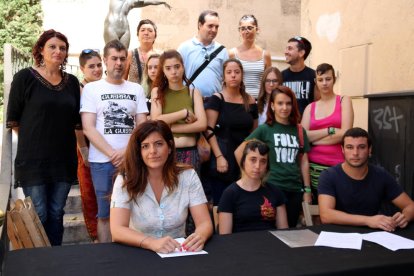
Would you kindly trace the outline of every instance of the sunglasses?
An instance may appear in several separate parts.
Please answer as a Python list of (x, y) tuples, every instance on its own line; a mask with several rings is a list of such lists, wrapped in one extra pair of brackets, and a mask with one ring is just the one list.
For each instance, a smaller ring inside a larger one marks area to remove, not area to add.
[(85, 49), (80, 53), (85, 54), (90, 54), (94, 52), (95, 53), (99, 54), (99, 50), (97, 49)]
[(209, 55), (206, 47), (203, 47), (202, 50), (206, 52), (205, 53), (204, 59), (208, 61), (210, 60), (210, 55)]
[(298, 36), (294, 36), (296, 37), (293, 37), (297, 42), (303, 44), (301, 45), (305, 45), (303, 40), (302, 37)]
[(254, 26), (240, 26), (242, 27), (238, 27), (239, 31), (243, 32), (244, 31), (249, 30), (247, 31), (251, 31), (257, 28)]

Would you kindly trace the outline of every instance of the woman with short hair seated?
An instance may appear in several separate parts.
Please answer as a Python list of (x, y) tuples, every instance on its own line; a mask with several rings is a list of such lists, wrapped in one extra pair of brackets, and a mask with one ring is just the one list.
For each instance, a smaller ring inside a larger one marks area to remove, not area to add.
[(243, 151), (240, 163), (242, 174), (241, 179), (233, 183), (223, 192), (218, 209), (219, 215), (219, 234), (228, 234), (234, 232), (288, 228), (287, 218), (285, 205), (286, 199), (282, 192), (277, 188), (265, 183), (265, 177), (269, 170), (269, 162), (268, 158), (269, 148), (265, 143), (257, 140), (249, 140)]
[[(213, 229), (211, 219), (207, 207), (206, 200), (201, 183), (196, 173), (190, 166), (176, 163), (174, 138), (168, 125), (162, 121), (146, 121), (134, 130), (125, 152), (125, 160), (115, 181), (111, 200), (110, 223), (111, 232), (113, 241), (143, 248), (162, 253), (168, 253), (182, 248), (188, 251), (198, 251), (202, 250), (208, 238), (212, 235)], [(187, 237), (183, 244), (179, 244), (175, 239), (185, 236), (185, 224), (188, 214), (189, 210), (195, 222), (195, 231)], [(130, 219), (135, 230), (129, 227)]]

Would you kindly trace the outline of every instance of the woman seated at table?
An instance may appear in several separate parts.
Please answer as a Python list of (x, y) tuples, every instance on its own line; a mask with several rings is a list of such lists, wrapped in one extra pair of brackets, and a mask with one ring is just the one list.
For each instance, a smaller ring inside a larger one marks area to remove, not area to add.
[[(175, 147), (173, 135), (168, 125), (162, 121), (146, 121), (134, 130), (125, 152), (125, 160), (115, 181), (111, 200), (110, 223), (111, 232), (113, 241), (143, 248), (162, 253), (169, 253), (182, 248), (188, 251), (198, 251), (202, 250), (206, 241), (212, 234), (213, 229), (206, 203), (206, 198), (200, 181), (196, 173), (190, 166), (176, 163), (175, 158)], [(181, 245), (173, 239), (185, 236), (185, 222), (188, 215), (189, 210), (195, 222), (195, 230)], [(129, 228), (130, 219), (135, 229)]]
[(241, 179), (233, 183), (223, 192), (218, 209), (219, 215), (219, 234), (228, 234), (234, 232), (288, 228), (287, 218), (285, 205), (286, 199), (282, 192), (278, 188), (265, 184), (264, 179), (269, 170), (269, 162), (268, 158), (269, 148), (266, 144), (258, 140), (249, 140), (243, 151), (240, 163), (242, 174)]

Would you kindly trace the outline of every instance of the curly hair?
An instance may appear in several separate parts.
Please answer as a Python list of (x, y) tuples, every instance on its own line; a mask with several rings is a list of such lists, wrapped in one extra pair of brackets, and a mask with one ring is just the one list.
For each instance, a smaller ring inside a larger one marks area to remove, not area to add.
[(41, 53), (47, 41), (54, 37), (62, 41), (66, 44), (66, 55), (61, 65), (61, 70), (65, 70), (68, 59), (69, 48), (69, 44), (66, 36), (61, 33), (54, 30), (55, 29), (49, 29), (51, 30), (44, 31), (39, 38), (35, 44), (32, 49), (32, 53), (35, 63), (36, 66), (40, 66), (43, 62), (43, 57)]

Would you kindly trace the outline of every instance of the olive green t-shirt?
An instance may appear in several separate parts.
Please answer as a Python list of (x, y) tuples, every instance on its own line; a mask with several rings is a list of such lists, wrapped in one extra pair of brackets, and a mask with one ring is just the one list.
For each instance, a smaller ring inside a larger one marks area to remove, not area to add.
[[(162, 114), (166, 114), (175, 112), (183, 109), (187, 109), (193, 113), (193, 102), (188, 87), (184, 87), (183, 89), (179, 90), (174, 90), (167, 88), (165, 92), (164, 105), (162, 109)], [(173, 133), (174, 137), (188, 137), (195, 136), (195, 133)], [(186, 123), (184, 119), (175, 122), (178, 124), (184, 124)]]
[[(275, 123), (271, 126), (265, 124), (261, 125), (244, 140), (247, 140), (255, 138), (267, 144), (270, 149), (269, 156), (270, 166), (270, 170), (267, 182), (272, 185), (276, 186), (280, 189), (287, 191), (300, 192), (302, 188), (302, 180), (300, 168), (298, 160), (299, 148), (299, 139), (297, 130), (297, 126), (278, 124), (280, 123)], [(310, 149), (309, 142), (305, 131), (303, 128), (304, 143), (303, 152), (308, 152)]]

